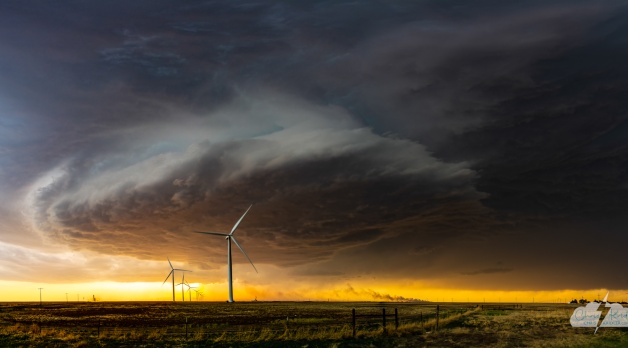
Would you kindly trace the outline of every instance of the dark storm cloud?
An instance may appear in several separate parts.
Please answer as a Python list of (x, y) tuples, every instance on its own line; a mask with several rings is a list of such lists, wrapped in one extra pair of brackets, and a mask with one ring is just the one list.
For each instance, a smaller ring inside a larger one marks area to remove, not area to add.
[(510, 272), (513, 270), (510, 268), (503, 268), (496, 267), (492, 268), (488, 268), (476, 270), (468, 272), (461, 272), (462, 275), (474, 276), (475, 275), (485, 274), (504, 273)]
[[(607, 9), (599, 5), (573, 3), (570, 7), (555, 5), (520, 8), (516, 6), (496, 16), (490, 12), (453, 20), (428, 21), (420, 20), (402, 24), (373, 36), (353, 48), (321, 71), (325, 84), (337, 88), (336, 93), (344, 93), (336, 102), (350, 104), (357, 112), (362, 113), (377, 128), (383, 127), (435, 147), (448, 139), (447, 135), (463, 133), (467, 129), (482, 126), (497, 105), (511, 100), (522, 89), (534, 84), (532, 65), (560, 54), (566, 49), (580, 45), (582, 35)], [(504, 11), (510, 4), (497, 7)], [(448, 142), (441, 146), (450, 146)]]
[[(147, 254), (141, 250), (133, 251), (131, 245), (142, 246), (142, 241), (150, 237), (156, 247), (151, 251), (156, 258), (170, 245), (179, 245), (180, 250), (191, 250), (189, 239), (208, 241), (206, 237), (191, 234), (192, 230), (210, 228), (225, 231), (237, 220), (238, 212), (251, 203), (255, 204), (254, 214), (246, 220), (246, 225), (261, 232), (252, 250), (258, 253), (257, 261), (282, 265), (299, 264), (324, 260), (343, 248), (369, 243), (397, 232), (389, 227), (439, 204), (482, 197), (471, 187), (475, 175), (462, 164), (448, 164), (433, 159), (421, 145), (403, 139), (379, 136), (364, 128), (342, 109), (318, 106), (265, 93), (264, 98), (248, 97), (250, 107), (238, 102), (213, 116), (210, 124), (197, 123), (181, 127), (178, 131), (188, 136), (189, 146), (164, 152), (122, 155), (109, 152), (104, 162), (92, 155), (77, 157), (57, 169), (49, 183), (41, 186), (33, 195), (37, 224), (54, 239), (75, 247), (119, 254)], [(253, 138), (220, 140), (222, 115), (240, 120), (253, 119), (266, 108), (268, 114), (264, 121), (239, 131), (243, 134), (263, 134)], [(183, 137), (172, 127), (161, 131), (145, 129), (148, 138), (138, 142), (175, 143)], [(193, 141), (195, 136), (206, 136), (217, 141)], [(134, 156), (137, 161), (129, 161), (127, 156)], [(202, 248), (191, 251), (200, 255)]]
[[(7, 0), (0, 7), (0, 194), (16, 202), (3, 207), (2, 241), (20, 240), (8, 232), (20, 215), (48, 241), (108, 255), (129, 255), (144, 259), (162, 258), (165, 252), (195, 261), (207, 270), (223, 262), (224, 242), (190, 232), (201, 229), (227, 231), (251, 202), (255, 206), (238, 232), (247, 251), (258, 262), (285, 267), (290, 274), (351, 278), (360, 276), (439, 279), (448, 277), (459, 286), (520, 287), (596, 287), (613, 272), (583, 280), (573, 269), (592, 271), (592, 263), (569, 255), (587, 253), (585, 239), (595, 233), (613, 242), (608, 252), (619, 253), (626, 202), (627, 123), (625, 110), (628, 10), (617, 2), (562, 1), (509, 3), (493, 1), (360, 2), (255, 3), (211, 2), (135, 2), (27, 4)], [(623, 286), (622, 279), (607, 284)]]
[[(615, 288), (627, 287), (626, 278), (615, 276), (614, 262), (602, 262), (603, 266), (593, 261), (622, 253), (620, 245), (626, 240), (618, 231), (625, 228), (625, 220), (620, 218), (627, 207), (626, 194), (627, 154), (625, 101), (620, 95), (626, 90), (624, 61), (626, 56), (624, 35), (628, 30), (625, 24), (627, 12), (624, 7), (589, 25), (589, 29), (570, 40), (569, 44), (549, 57), (526, 64), (524, 71), (530, 79), (526, 84), (497, 83), (502, 100), (494, 103), (481, 125), (455, 136), (443, 146), (434, 146), (436, 156), (449, 159), (464, 158), (475, 163), (472, 167), (481, 173), (476, 187), (489, 195), (482, 201), (486, 207), (509, 214), (520, 221), (528, 220), (527, 228), (515, 228), (509, 242), (503, 241), (494, 248), (518, 251), (506, 257), (517, 264), (514, 274), (521, 273), (516, 278), (496, 277), (507, 281), (510, 288), (533, 288), (538, 284), (530, 285), (529, 279), (536, 279), (549, 289), (564, 287), (595, 287), (599, 284)], [(585, 241), (596, 239), (614, 241), (600, 250), (591, 250)], [(532, 253), (546, 256), (539, 258), (531, 257)], [(481, 279), (484, 285), (492, 279)]]

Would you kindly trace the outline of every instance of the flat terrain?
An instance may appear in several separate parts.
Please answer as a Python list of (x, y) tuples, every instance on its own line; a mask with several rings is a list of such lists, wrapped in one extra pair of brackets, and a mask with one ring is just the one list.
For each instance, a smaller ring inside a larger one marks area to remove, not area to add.
[[(628, 329), (616, 328), (602, 328), (595, 334), (593, 328), (571, 328), (569, 317), (577, 305), (538, 304), (412, 303), (371, 302), (351, 303), (325, 302), (244, 302), (231, 304), (211, 302), (91, 302), (69, 303), (0, 303), (0, 346), (21, 347), (254, 347), (624, 347), (628, 346)], [(352, 312), (355, 308), (355, 327)]]

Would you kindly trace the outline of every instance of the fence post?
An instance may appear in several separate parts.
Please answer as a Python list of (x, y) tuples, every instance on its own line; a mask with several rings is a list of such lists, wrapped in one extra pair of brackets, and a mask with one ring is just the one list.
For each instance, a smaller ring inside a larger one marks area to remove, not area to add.
[(395, 330), (397, 330), (399, 326), (398, 314), (398, 310), (399, 309), (395, 308)]
[(185, 317), (185, 337), (187, 341), (188, 338), (188, 317)]
[(386, 328), (386, 313), (385, 308), (382, 308), (383, 322), (383, 334), (385, 335), (387, 333)]
[(352, 310), (352, 326), (353, 338), (357, 337), (356, 336), (356, 312), (354, 307)]
[(99, 318), (97, 328), (97, 337), (99, 340), (100, 336), (100, 329), (101, 323)]
[(439, 322), (439, 305), (437, 305), (436, 310), (436, 330), (438, 330)]
[(420, 315), (421, 329), (423, 333), (424, 330), (424, 325), (422, 311), (421, 310)]

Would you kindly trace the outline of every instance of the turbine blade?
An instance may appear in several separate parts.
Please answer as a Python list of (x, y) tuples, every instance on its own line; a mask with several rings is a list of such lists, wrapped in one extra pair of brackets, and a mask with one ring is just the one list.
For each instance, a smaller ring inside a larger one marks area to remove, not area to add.
[(191, 270), (179, 269), (172, 269), (174, 270), (184, 272), (193, 272)]
[(170, 260), (169, 261), (169, 257), (167, 257), (169, 264), (172, 270), (173, 269), (174, 269)]
[(170, 272), (162, 284), (162, 287), (164, 283), (165, 285), (165, 283), (170, 277), (174, 271), (175, 270), (171, 270)]
[(238, 226), (241, 222), (250, 209), (251, 209), (252, 205), (252, 203), (249, 207), (241, 217), (236, 223), (233, 227), (229, 235), (232, 235), (234, 233)]
[(244, 255), (249, 261), (255, 270), (257, 274), (258, 272), (256, 268), (251, 260), (244, 250), (237, 241), (234, 236), (231, 236), (231, 239), (242, 252)]
[(193, 231), (196, 233), (203, 234), (213, 235), (224, 236), (228, 236), (228, 234), (216, 232), (197, 231)]

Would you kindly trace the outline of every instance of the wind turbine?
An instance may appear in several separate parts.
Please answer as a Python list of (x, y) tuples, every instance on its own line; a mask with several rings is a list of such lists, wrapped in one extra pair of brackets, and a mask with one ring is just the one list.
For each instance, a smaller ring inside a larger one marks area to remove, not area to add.
[(228, 302), (234, 302), (233, 297), (232, 274), (232, 249), (231, 242), (235, 243), (235, 244), (249, 261), (257, 273), (259, 273), (249, 257), (240, 245), (235, 238), (234, 233), (237, 228), (247, 213), (251, 209), (252, 205), (251, 204), (245, 212), (235, 224), (229, 234), (215, 232), (193, 231), (197, 233), (212, 235), (223, 236), (227, 241), (228, 248), (227, 246), (228, 280), (229, 298)]
[(195, 289), (193, 290), (195, 293), (196, 301), (199, 301), (199, 295), (203, 296), (202, 295), (202, 292)]
[(162, 284), (163, 285), (172, 275), (172, 285), (173, 303), (175, 300), (175, 277), (174, 275), (175, 271), (187, 272), (191, 272), (192, 271), (181, 269), (175, 268), (173, 267), (171, 261), (170, 263), (169, 257), (167, 257), (171, 270), (167, 277)]
[(182, 300), (184, 303), (185, 299), (184, 294), (185, 293), (184, 289), (184, 285), (187, 285), (186, 281), (185, 283), (184, 273), (182, 277), (182, 282), (176, 285), (181, 285), (182, 289)]
[[(186, 285), (188, 288), (189, 300), (191, 303), (191, 291), (196, 288), (195, 286), (191, 286), (190, 284), (186, 282)], [(195, 289), (194, 291), (196, 291)]]

